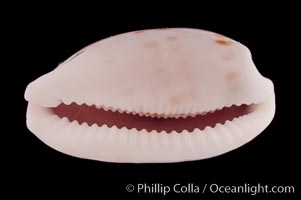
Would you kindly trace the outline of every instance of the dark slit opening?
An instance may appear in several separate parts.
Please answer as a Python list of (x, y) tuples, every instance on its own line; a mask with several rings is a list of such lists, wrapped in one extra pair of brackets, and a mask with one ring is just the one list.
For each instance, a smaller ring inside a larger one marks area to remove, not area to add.
[(125, 127), (129, 129), (134, 128), (138, 130), (145, 129), (149, 131), (156, 130), (159, 132), (165, 130), (166, 132), (170, 132), (174, 130), (178, 132), (182, 132), (184, 130), (192, 131), (196, 128), (203, 130), (207, 126), (214, 127), (218, 123), (224, 124), (228, 120), (233, 120), (233, 119), (247, 114), (251, 112), (252, 105), (245, 105), (237, 106), (225, 107), (212, 113), (208, 113), (204, 115), (197, 115), (194, 117), (189, 116), (186, 118), (154, 118), (145, 116), (141, 116), (132, 114), (122, 113), (110, 111), (106, 111), (102, 109), (98, 109), (94, 106), (87, 106), (86, 104), (80, 105), (73, 103), (69, 105), (62, 104), (52, 109), (54, 113), (58, 116), (62, 118), (67, 117), (70, 122), (77, 120), (81, 124), (85, 122), (90, 126), (96, 123), (99, 127), (105, 124), (110, 127), (114, 125), (120, 128)]

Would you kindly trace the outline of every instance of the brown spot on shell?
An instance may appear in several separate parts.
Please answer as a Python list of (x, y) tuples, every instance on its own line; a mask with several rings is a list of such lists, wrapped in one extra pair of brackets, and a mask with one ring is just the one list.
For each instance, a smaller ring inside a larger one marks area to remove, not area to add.
[(189, 60), (183, 59), (184, 60), (181, 60), (177, 63), (181, 66), (188, 66), (190, 64)]
[(225, 53), (222, 57), (223, 60), (230, 60), (233, 56), (233, 54), (229, 52)]
[(175, 46), (171, 48), (171, 51), (174, 52), (179, 52), (181, 48), (179, 46)]
[(235, 72), (231, 72), (226, 75), (226, 80), (230, 82), (231, 82), (237, 78), (237, 74)]
[(191, 92), (181, 92), (183, 93), (179, 93), (172, 96), (171, 97), (169, 100), (169, 102), (173, 105), (181, 104), (186, 103), (187, 103), (196, 97), (195, 93)]
[(216, 42), (216, 43), (220, 45), (230, 45), (231, 43), (231, 41), (227, 40), (218, 39), (214, 41)]
[(135, 34), (140, 34), (146, 31), (144, 30), (139, 30), (132, 33)]
[(161, 73), (166, 71), (165, 67), (163, 65), (159, 65), (155, 67), (155, 72), (157, 73)]
[(170, 88), (171, 84), (171, 81), (169, 79), (161, 77), (159, 80), (161, 86), (166, 89)]
[(108, 58), (106, 58), (102, 61), (106, 64), (107, 64), (111, 62), (112, 61)]
[(177, 36), (170, 36), (166, 38), (168, 39), (167, 40), (171, 42), (172, 42), (177, 40)]
[(169, 73), (166, 66), (164, 64), (160, 64), (160, 65), (155, 66), (154, 71), (156, 74), (156, 76), (161, 87), (166, 88), (168, 88), (170, 85), (170, 80), (168, 75)]
[(145, 43), (144, 42), (143, 47), (148, 48), (157, 48), (158, 47), (158, 43), (157, 43), (153, 41), (150, 41)]

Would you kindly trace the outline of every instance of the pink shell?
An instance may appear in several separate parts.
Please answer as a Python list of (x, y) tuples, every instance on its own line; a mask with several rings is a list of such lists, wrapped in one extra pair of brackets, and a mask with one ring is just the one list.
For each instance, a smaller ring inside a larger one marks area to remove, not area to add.
[[(104, 161), (117, 162), (173, 162), (202, 159), (222, 154), (246, 143), (256, 136), (266, 128), (274, 116), (275, 108), (273, 85), (271, 81), (260, 74), (253, 63), (250, 52), (247, 47), (229, 38), (211, 32), (195, 29), (174, 28), (165, 30), (157, 29), (132, 32), (111, 37), (100, 41), (86, 47), (67, 60), (54, 70), (29, 84), (25, 93), (25, 97), (28, 102), (27, 122), (28, 128), (44, 142), (55, 149), (68, 154), (79, 157)], [(55, 107), (62, 103), (68, 104), (75, 102), (80, 105), (84, 103), (115, 111), (161, 117), (185, 117), (216, 110), (233, 105), (250, 104), (254, 105), (251, 113), (221, 124), (217, 124), (213, 127), (208, 126), (204, 130), (196, 129), (190, 132), (184, 130), (180, 134), (175, 131), (170, 133), (142, 130), (103, 126), (80, 124), (76, 121), (70, 122), (65, 118), (60, 118), (49, 111), (48, 107)]]

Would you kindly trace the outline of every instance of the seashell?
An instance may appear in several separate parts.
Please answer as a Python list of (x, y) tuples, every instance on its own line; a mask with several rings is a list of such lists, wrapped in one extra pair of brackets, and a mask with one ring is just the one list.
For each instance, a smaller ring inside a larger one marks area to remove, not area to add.
[(237, 148), (250, 141), (264, 130), (272, 120), (275, 112), (275, 99), (273, 83), (258, 72), (252, 60), (250, 51), (243, 45), (227, 37), (208, 31), (184, 28), (171, 28), (169, 29), (154, 29), (125, 33), (102, 40), (88, 46), (72, 56), (52, 71), (40, 77), (28, 85), (25, 92), (25, 98), (28, 102), (27, 123), (28, 129), (49, 146), (64, 153), (77, 157), (102, 161), (129, 163), (148, 163), (177, 162), (204, 159), (219, 155)]

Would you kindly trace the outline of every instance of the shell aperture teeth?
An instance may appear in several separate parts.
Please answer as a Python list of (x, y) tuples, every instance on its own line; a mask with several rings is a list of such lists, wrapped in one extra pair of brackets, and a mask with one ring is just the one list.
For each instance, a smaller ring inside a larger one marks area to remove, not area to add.
[(139, 111), (141, 112), (131, 111), (126, 109), (114, 108), (111, 106), (106, 106), (98, 104), (90, 103), (85, 103), (82, 101), (74, 101), (66, 99), (60, 101), (61, 103), (55, 107), (59, 106), (61, 104), (69, 105), (71, 104), (75, 104), (79, 106), (84, 105), (86, 105), (90, 107), (94, 107), (97, 109), (106, 111), (117, 112), (121, 114), (126, 113), (124, 114), (137, 115), (141, 117), (160, 118), (168, 119), (169, 118), (177, 118), (175, 119), (181, 118), (194, 117), (198, 115), (205, 115), (209, 113), (213, 113), (217, 111), (219, 111), (225, 108), (228, 108), (234, 106), (240, 107), (239, 106), (245, 105), (249, 106), (256, 103), (235, 103), (224, 106), (220, 106), (214, 109), (210, 109), (205, 111), (193, 112), (190, 109), (188, 112), (182, 113), (166, 113), (168, 112), (161, 113), (157, 113), (145, 112)]
[(179, 133), (183, 132), (185, 130), (191, 132), (195, 129), (199, 129), (202, 130), (208, 126), (213, 127), (217, 124), (223, 124), (227, 121), (251, 113), (254, 105), (248, 105), (242, 104), (239, 106), (234, 105), (227, 107), (220, 107), (213, 110), (202, 112), (183, 114), (158, 114), (129, 112), (128, 110), (124, 110), (91, 104), (93, 106), (90, 106), (84, 103), (80, 105), (74, 102), (68, 105), (63, 103), (54, 108), (50, 108), (55, 114), (61, 118), (66, 117), (68, 118), (70, 122), (76, 120), (79, 124), (86, 123), (90, 126), (96, 123), (99, 127), (106, 125), (109, 127), (115, 126), (120, 129), (124, 127), (130, 130), (134, 128), (138, 130), (142, 130), (144, 129), (150, 132), (154, 130), (158, 132), (166, 131), (168, 133), (175, 131)]

